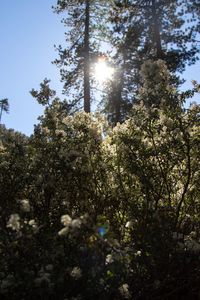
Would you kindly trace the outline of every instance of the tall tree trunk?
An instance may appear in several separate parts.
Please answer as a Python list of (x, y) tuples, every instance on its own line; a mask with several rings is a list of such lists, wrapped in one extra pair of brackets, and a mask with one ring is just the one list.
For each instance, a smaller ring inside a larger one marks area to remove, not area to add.
[(123, 80), (123, 72), (120, 72), (119, 76), (119, 80), (116, 80), (117, 86), (115, 83), (115, 88), (116, 90), (114, 102), (115, 104), (115, 116), (114, 125), (115, 125), (119, 122), (121, 121), (121, 110), (122, 96)]
[(0, 115), (0, 123), (1, 125), (1, 121), (3, 109), (3, 104), (1, 104)]
[(156, 53), (157, 59), (162, 59), (162, 49), (160, 33), (159, 21), (158, 21), (156, 9), (156, 0), (152, 0), (152, 10), (153, 26), (153, 41), (155, 42), (156, 48)]
[(84, 111), (88, 113), (90, 112), (90, 58), (89, 37), (89, 33), (90, 15), (90, 6), (89, 1), (91, 0), (86, 0), (85, 3), (86, 7), (85, 8), (85, 23), (84, 42)]
[(122, 56), (123, 54), (123, 60), (121, 68), (118, 71), (118, 78), (116, 78), (116, 82), (115, 87), (116, 85), (116, 89), (115, 110), (115, 125), (119, 122), (123, 121), (122, 120), (122, 99), (122, 93), (124, 85), (124, 74), (126, 66), (125, 67), (126, 57), (126, 51), (123, 51)]

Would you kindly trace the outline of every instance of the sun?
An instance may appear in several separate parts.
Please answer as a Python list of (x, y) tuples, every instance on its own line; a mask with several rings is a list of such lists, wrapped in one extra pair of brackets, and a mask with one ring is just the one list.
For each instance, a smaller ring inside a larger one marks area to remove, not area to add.
[(105, 81), (113, 79), (112, 78), (114, 73), (114, 69), (108, 65), (104, 59), (99, 59), (97, 63), (95, 65), (95, 76), (96, 80), (100, 83), (104, 83)]

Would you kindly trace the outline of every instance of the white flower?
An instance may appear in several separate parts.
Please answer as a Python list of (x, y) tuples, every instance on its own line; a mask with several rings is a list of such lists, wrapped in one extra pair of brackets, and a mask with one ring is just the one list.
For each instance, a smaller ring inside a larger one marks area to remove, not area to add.
[(81, 227), (81, 223), (82, 223), (80, 218), (79, 218), (72, 220), (70, 216), (68, 215), (63, 215), (61, 218), (61, 222), (65, 227), (58, 232), (59, 235), (62, 236), (68, 234), (69, 230), (73, 230)]
[(20, 227), (20, 218), (18, 214), (11, 214), (7, 224), (7, 227), (12, 229), (16, 231), (19, 231)]
[(75, 279), (79, 279), (82, 275), (81, 269), (78, 267), (74, 267), (71, 272), (70, 275)]
[(105, 263), (108, 264), (112, 263), (114, 261), (113, 258), (112, 254), (108, 254), (106, 257)]
[(174, 124), (173, 120), (170, 118), (169, 117), (166, 121), (166, 125), (168, 128), (172, 128)]
[(25, 212), (30, 212), (30, 207), (29, 200), (27, 199), (23, 199), (25, 200), (20, 200), (21, 209)]
[(70, 216), (68, 215), (63, 215), (61, 218), (61, 223), (65, 226), (69, 226), (71, 224), (72, 220)]
[(199, 106), (196, 101), (194, 101), (190, 103), (190, 107), (189, 108), (190, 110), (194, 110), (198, 108)]
[(30, 219), (32, 220), (29, 220), (28, 224), (33, 227), (35, 227), (33, 228), (37, 227), (37, 224), (35, 220), (34, 219)]
[(77, 218), (78, 219), (74, 219), (71, 223), (72, 228), (76, 229), (74, 228), (80, 228), (81, 226), (81, 220)]
[(133, 222), (132, 221), (128, 221), (125, 226), (125, 227), (131, 229), (129, 228), (133, 228)]
[(142, 252), (139, 250), (134, 254), (137, 256), (141, 256)]
[(56, 135), (59, 136), (64, 136), (65, 134), (64, 130), (60, 130), (56, 129), (55, 132)]
[(67, 235), (69, 230), (69, 228), (67, 227), (65, 227), (59, 231), (58, 234), (58, 235), (63, 236)]
[(130, 299), (131, 296), (129, 290), (129, 285), (125, 283), (126, 284), (123, 284), (120, 288), (119, 286), (119, 291), (123, 298), (124, 297), (126, 299)]
[(81, 216), (80, 217), (81, 222), (84, 224), (86, 224), (89, 217), (88, 213), (85, 214)]
[(34, 219), (30, 219), (32, 220), (29, 220), (28, 225), (32, 227), (33, 232), (36, 233), (38, 230), (38, 226), (35, 220)]
[(1, 141), (0, 144), (0, 151), (2, 151), (2, 152), (6, 149), (3, 145)]
[(48, 135), (50, 132), (51, 131), (47, 128), (49, 127), (43, 127), (42, 129), (44, 134)]

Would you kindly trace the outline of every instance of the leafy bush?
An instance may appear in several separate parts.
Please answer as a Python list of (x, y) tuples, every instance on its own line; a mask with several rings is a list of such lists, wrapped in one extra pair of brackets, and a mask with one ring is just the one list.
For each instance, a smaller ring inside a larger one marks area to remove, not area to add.
[(180, 103), (180, 95), (166, 86), (165, 92), (162, 96), (163, 85), (159, 93), (163, 101), (153, 101), (154, 97), (158, 98), (158, 93), (142, 89), (139, 97), (145, 94), (154, 104), (148, 105), (140, 98), (139, 104), (134, 106), (130, 118), (123, 124), (118, 124), (113, 130), (101, 115), (77, 113), (73, 116), (69, 116), (63, 105), (56, 99), (46, 109), (33, 135), (29, 138), (1, 126), (0, 165), (0, 254), (0, 299), (114, 299), (199, 299), (199, 290), (200, 270), (199, 263), (200, 241), (200, 191), (199, 187), (200, 173), (200, 107), (194, 104), (186, 111)]

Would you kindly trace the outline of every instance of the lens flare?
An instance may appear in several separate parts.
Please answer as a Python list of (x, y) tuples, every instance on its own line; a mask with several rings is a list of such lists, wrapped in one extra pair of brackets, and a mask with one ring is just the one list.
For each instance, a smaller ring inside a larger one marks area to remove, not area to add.
[(99, 235), (102, 237), (105, 235), (106, 231), (107, 230), (103, 227), (99, 227), (98, 230)]
[(114, 69), (107, 64), (105, 60), (101, 59), (99, 59), (95, 66), (95, 76), (96, 80), (100, 83), (102, 83), (108, 80), (111, 80), (112, 78), (114, 73)]

